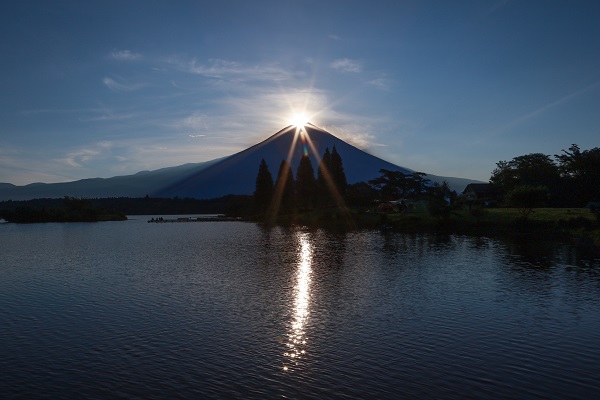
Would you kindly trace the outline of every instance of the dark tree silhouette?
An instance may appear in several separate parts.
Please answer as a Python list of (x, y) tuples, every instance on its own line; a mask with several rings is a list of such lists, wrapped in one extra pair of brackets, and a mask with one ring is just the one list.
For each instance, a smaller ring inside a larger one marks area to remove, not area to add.
[(343, 197), (345, 194), (347, 186), (347, 181), (344, 170), (343, 165), (342, 159), (334, 145), (331, 155), (331, 165), (330, 169), (333, 181), (339, 194)]
[(288, 213), (294, 209), (295, 203), (295, 197), (294, 178), (290, 164), (286, 160), (282, 160), (279, 169), (275, 189), (275, 197), (274, 195), (275, 202), (279, 203), (275, 212)]
[(394, 200), (399, 198), (404, 194), (406, 186), (406, 175), (399, 171), (392, 171), (384, 169), (380, 169), (381, 176), (368, 182), (374, 189), (378, 190), (381, 200), (386, 201)]
[(334, 204), (331, 194), (331, 189), (329, 186), (329, 182), (332, 182), (331, 169), (331, 154), (328, 147), (327, 147), (319, 164), (317, 175), (318, 197), (317, 202), (319, 206), (324, 207), (328, 207)]
[(360, 182), (348, 185), (346, 193), (346, 202), (349, 206), (362, 207), (367, 207), (372, 205), (376, 199), (378, 194), (375, 189), (365, 182)]
[(507, 193), (506, 199), (508, 206), (519, 208), (523, 219), (526, 219), (535, 207), (539, 207), (544, 206), (548, 198), (548, 188), (545, 186), (541, 186), (521, 185), (516, 187)]
[(414, 172), (407, 176), (406, 186), (407, 194), (414, 195), (412, 196), (417, 196), (427, 191), (431, 181), (424, 176), (428, 175), (422, 172)]
[(559, 171), (557, 166), (550, 156), (540, 153), (533, 153), (526, 155), (515, 157), (510, 161), (501, 161), (497, 163), (497, 167), (492, 173), (490, 179), (490, 183), (494, 184), (505, 194), (519, 186), (527, 185), (532, 186), (537, 186), (542, 185), (551, 188), (556, 188), (559, 178)]
[(317, 192), (317, 186), (314, 174), (314, 170), (310, 158), (305, 154), (301, 159), (297, 170), (296, 179), (296, 203), (299, 208), (305, 210), (313, 209)]
[(567, 150), (562, 150), (563, 154), (555, 155), (563, 182), (563, 192), (568, 195), (568, 202), (574, 205), (582, 206), (591, 201), (600, 201), (600, 148), (597, 147), (589, 150), (581, 151), (578, 145), (574, 144)]
[(382, 169), (379, 172), (383, 175), (368, 182), (371, 187), (379, 191), (380, 200), (385, 201), (396, 200), (400, 198), (417, 197), (427, 191), (430, 180), (425, 178), (426, 174), (421, 172), (415, 172), (411, 174), (405, 174), (399, 171), (393, 171)]
[(254, 197), (254, 208), (257, 213), (264, 214), (270, 206), (273, 195), (274, 185), (272, 176), (264, 159), (262, 159), (257, 176)]
[(440, 185), (436, 182), (429, 189), (429, 199), (427, 205), (428, 212), (434, 217), (440, 220), (448, 220), (453, 209), (451, 202), (452, 192), (447, 181), (443, 181), (442, 185)]

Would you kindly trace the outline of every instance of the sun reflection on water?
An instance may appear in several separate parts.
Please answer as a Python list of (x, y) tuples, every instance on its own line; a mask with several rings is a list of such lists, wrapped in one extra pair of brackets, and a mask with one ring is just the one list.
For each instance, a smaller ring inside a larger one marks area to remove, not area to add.
[(283, 371), (288, 371), (292, 367), (298, 365), (298, 361), (306, 354), (306, 349), (307, 339), (305, 331), (305, 327), (309, 314), (309, 309), (312, 256), (312, 246), (307, 233), (298, 233), (300, 259), (298, 264), (296, 284), (294, 290), (294, 296), (293, 317), (290, 331), (288, 332), (286, 345), (287, 349), (284, 355), (287, 358), (286, 363), (283, 367)]

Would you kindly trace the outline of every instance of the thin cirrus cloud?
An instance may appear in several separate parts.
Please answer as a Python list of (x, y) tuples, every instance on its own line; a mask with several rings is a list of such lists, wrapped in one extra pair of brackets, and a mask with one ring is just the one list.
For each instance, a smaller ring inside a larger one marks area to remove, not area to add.
[(286, 69), (278, 64), (272, 63), (250, 65), (238, 62), (219, 59), (211, 59), (206, 63), (200, 63), (195, 59), (188, 61), (184, 61), (172, 59), (168, 61), (187, 72), (211, 78), (226, 79), (237, 79), (246, 81), (250, 80), (259, 81), (281, 81), (297, 77), (298, 73)]
[(110, 57), (116, 60), (121, 61), (133, 61), (138, 60), (142, 58), (142, 55), (138, 53), (133, 52), (129, 50), (114, 50), (110, 52)]
[(332, 62), (330, 65), (333, 69), (343, 72), (358, 73), (362, 72), (362, 67), (358, 61), (346, 58), (338, 59)]
[(23, 185), (34, 182), (44, 182), (48, 183), (57, 182), (63, 182), (72, 178), (67, 174), (62, 174), (52, 168), (49, 168), (47, 161), (40, 157), (29, 158), (22, 155), (24, 154), (2, 155), (2, 149), (0, 149), (0, 177), (10, 177), (11, 183), (18, 185)]
[(119, 82), (109, 77), (105, 77), (102, 81), (104, 85), (114, 92), (128, 92), (137, 90), (143, 88), (145, 85), (141, 83), (135, 83), (135, 84)]
[(485, 140), (502, 133), (531, 119), (537, 118), (550, 110), (558, 107), (587, 92), (600, 87), (600, 81), (597, 81), (555, 100), (533, 110), (492, 131), (487, 136), (482, 136), (478, 139), (477, 143), (483, 142)]
[(83, 167), (86, 163), (106, 155), (107, 151), (110, 151), (111, 147), (113, 146), (111, 142), (99, 142), (90, 146), (74, 150), (68, 153), (65, 157), (55, 160), (65, 164), (71, 167), (78, 168)]
[(391, 84), (389, 80), (384, 78), (377, 78), (367, 82), (367, 85), (368, 84), (377, 88), (385, 91), (389, 91), (391, 88)]

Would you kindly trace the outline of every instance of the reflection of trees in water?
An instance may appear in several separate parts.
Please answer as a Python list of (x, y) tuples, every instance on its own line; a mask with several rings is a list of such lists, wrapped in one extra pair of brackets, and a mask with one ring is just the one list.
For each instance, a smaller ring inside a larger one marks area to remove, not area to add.
[(569, 293), (568, 298), (577, 299), (582, 294), (600, 291), (600, 258), (595, 257), (586, 250), (556, 240), (544, 239), (534, 236), (521, 236), (523, 237), (504, 238), (496, 240), (501, 244), (496, 251), (498, 257), (507, 268), (499, 269), (500, 283), (505, 283), (507, 292), (520, 292), (524, 295), (529, 294), (535, 294), (534, 300), (539, 302), (545, 299), (554, 299), (558, 293)]
[(502, 240), (507, 251), (506, 255), (513, 266), (525, 268), (545, 269), (553, 266), (557, 260), (559, 249), (556, 242), (544, 241), (531, 237), (519, 237)]
[(481, 250), (481, 251), (489, 249), (492, 246), (491, 239), (487, 237), (477, 236), (473, 237), (472, 237), (469, 243), (469, 248), (473, 249), (474, 250)]
[[(541, 322), (566, 304), (577, 312), (578, 299), (591, 293), (600, 293), (600, 275), (600, 264), (597, 259), (593, 268), (581, 268), (581, 252), (574, 247), (553, 241), (534, 240), (530, 237), (512, 238), (495, 238), (458, 235), (409, 234), (375, 231), (334, 234), (320, 230), (309, 231), (293, 228), (284, 233), (279, 231), (268, 240), (279, 242), (286, 239), (292, 247), (276, 243), (275, 249), (290, 249), (292, 255), (281, 256), (279, 267), (287, 268), (286, 311), (287, 332), (283, 339), (285, 364), (289, 370), (307, 368), (319, 357), (311, 356), (311, 352), (326, 348), (329, 340), (343, 340), (357, 345), (361, 338), (361, 327), (355, 324), (375, 314), (384, 319), (388, 315), (400, 315), (408, 321), (424, 312), (422, 307), (439, 298), (450, 303), (470, 299), (476, 307), (491, 303), (490, 310), (509, 313), (523, 313), (523, 319)], [(583, 294), (574, 293), (579, 287), (588, 287)], [(541, 307), (531, 313), (531, 302)], [(569, 271), (572, 265), (577, 270)]]
[(432, 252), (445, 252), (456, 248), (455, 236), (445, 233), (422, 234), (412, 233), (382, 232), (380, 236), (381, 240), (381, 248), (386, 256), (392, 259), (400, 257), (406, 257), (423, 256)]
[(320, 230), (315, 233), (315, 251), (317, 252), (319, 265), (328, 269), (338, 269), (342, 267), (346, 258), (347, 242), (347, 233), (341, 232), (328, 232)]
[(600, 265), (600, 255), (592, 247), (581, 247), (558, 240), (546, 239), (536, 236), (521, 236), (501, 240), (505, 247), (514, 264), (516, 264), (524, 268), (536, 268), (540, 269), (549, 268), (559, 265), (566, 265), (582, 267), (591, 267)]

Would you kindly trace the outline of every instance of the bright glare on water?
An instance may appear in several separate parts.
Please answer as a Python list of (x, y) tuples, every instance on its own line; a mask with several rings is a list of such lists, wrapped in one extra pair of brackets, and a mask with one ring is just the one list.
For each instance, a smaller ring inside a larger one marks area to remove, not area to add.
[(126, 222), (16, 225), (0, 223), (0, 397), (7, 398), (389, 398), (596, 398), (600, 390), (600, 266), (598, 255), (566, 245), (529, 238), (515, 240), (456, 236), (400, 234), (373, 231), (330, 233), (321, 230), (266, 228), (242, 222), (161, 224), (147, 224), (143, 216)]

